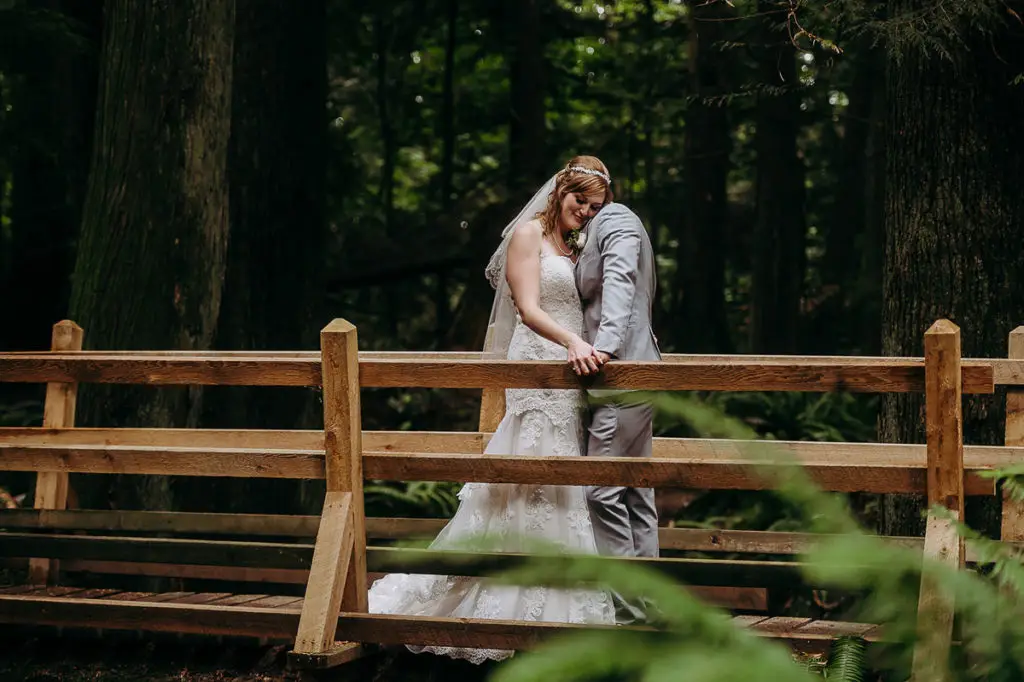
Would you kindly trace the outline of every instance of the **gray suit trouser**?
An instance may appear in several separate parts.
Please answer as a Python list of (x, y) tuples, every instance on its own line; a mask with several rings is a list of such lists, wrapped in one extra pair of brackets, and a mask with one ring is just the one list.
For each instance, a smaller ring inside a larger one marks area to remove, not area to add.
[[(659, 557), (658, 521), (654, 489), (619, 486), (587, 486), (587, 494), (597, 547), (601, 554), (624, 557)], [(647, 403), (619, 404), (612, 402), (595, 407), (592, 412), (587, 451), (587, 456), (634, 457), (652, 457), (652, 427), (653, 407)], [(643, 599), (631, 603), (617, 594), (613, 594), (617, 622), (625, 624), (643, 622), (649, 607)]]

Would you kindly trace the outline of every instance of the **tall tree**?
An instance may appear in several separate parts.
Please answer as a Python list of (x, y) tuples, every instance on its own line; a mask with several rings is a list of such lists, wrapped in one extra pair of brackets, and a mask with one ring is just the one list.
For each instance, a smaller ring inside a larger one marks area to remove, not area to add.
[[(888, 150), (883, 324), (882, 347), (885, 355), (921, 355), (923, 331), (937, 318), (948, 317), (961, 326), (963, 355), (971, 357), (1006, 357), (1008, 332), (1024, 321), (1024, 261), (1021, 257), (1021, 226), (1024, 222), (1024, 153), (1010, 134), (1024, 119), (1024, 87), (1013, 83), (1024, 70), (1024, 32), (1018, 20), (998, 9), (985, 26), (977, 16), (930, 17), (950, 24), (919, 26), (946, 48), (942, 52), (924, 51), (916, 44), (894, 44), (888, 67)], [(886, 396), (880, 418), (880, 439), (891, 442), (923, 442), (923, 400), (918, 396)], [(967, 399), (964, 411), (964, 437), (969, 443), (1002, 444), (1005, 396)], [(883, 530), (890, 534), (910, 535), (922, 533), (921, 499), (890, 496), (884, 507)], [(891, 19), (903, 23), (926, 14), (930, 0), (893, 0), (889, 5)], [(989, 512), (968, 509), (968, 521), (987, 529), (997, 528), (998, 506)]]
[(74, 241), (80, 224), (96, 105), (97, 65), (102, 19), (102, 3), (65, 0), (39, 0), (32, 9), (9, 10), (0, 33), (0, 67), (11, 79), (9, 139), (2, 146), (11, 153), (11, 188), (9, 270), (0, 270), (0, 292), (30, 288), (32, 295), (5, 296), (0, 301), (3, 317), (16, 323), (4, 325), (0, 338), (0, 348), (18, 350), (48, 348), (51, 324), (66, 316), (74, 254)]
[(546, 66), (543, 44), (540, 0), (517, 0), (501, 4), (505, 13), (507, 36), (510, 41), (507, 59), (509, 64), (510, 86), (509, 95), (510, 99), (509, 162), (508, 167), (509, 185), (514, 191), (529, 190), (540, 185), (550, 174), (545, 146), (546, 117), (545, 106)]
[(757, 7), (763, 27), (758, 63), (761, 87), (756, 106), (756, 155), (757, 211), (753, 256), (753, 289), (751, 331), (753, 351), (763, 353), (791, 353), (797, 351), (801, 298), (806, 265), (804, 199), (805, 168), (798, 152), (798, 135), (801, 127), (800, 92), (796, 61), (796, 48), (790, 37), (787, 16), (788, 2), (781, 3), (776, 0), (758, 0)]
[(494, 293), (479, 277), (498, 242), (500, 229), (511, 219), (530, 196), (554, 171), (549, 164), (550, 157), (546, 145), (546, 93), (548, 64), (544, 55), (544, 37), (542, 33), (541, 4), (538, 0), (513, 1), (504, 0), (491, 6), (491, 20), (498, 38), (504, 46), (504, 57), (508, 75), (508, 160), (504, 167), (505, 175), (504, 200), (491, 204), (477, 217), (468, 241), (467, 250), (471, 255), (471, 280), (460, 300), (452, 328), (457, 328), (468, 347), (481, 349), (486, 331), (487, 315)]
[[(327, 133), (326, 94), (326, 10), (324, 0), (278, 3), (261, 0), (237, 0), (233, 70), (229, 162), (231, 236), (216, 342), (218, 349), (239, 350), (317, 349), (319, 329), (324, 325), (323, 296), (326, 236), (325, 197)], [(292, 389), (260, 389), (208, 388), (217, 397), (208, 402), (207, 423), (224, 427), (297, 428), (311, 416), (309, 393)], [(235, 504), (277, 505), (264, 511), (282, 511), (278, 496), (257, 492), (278, 482), (250, 482), (250, 491), (230, 496)]]
[(687, 194), (682, 238), (676, 255), (677, 269), (676, 295), (680, 298), (682, 323), (673, 337), (678, 351), (704, 353), (729, 352), (731, 345), (725, 303), (727, 180), (730, 166), (731, 136), (730, 119), (726, 109), (714, 100), (727, 94), (726, 63), (719, 44), (723, 39), (724, 19), (733, 12), (723, 3), (707, 3), (702, 0), (690, 0), (690, 49), (689, 58), (692, 95), (686, 115), (685, 134), (685, 158)]
[[(72, 287), (71, 317), (85, 328), (86, 347), (102, 349), (207, 349), (212, 345), (218, 319), (227, 252), (229, 206), (227, 160), (230, 117), (234, 0), (108, 0), (105, 5), (105, 31), (101, 61), (98, 111), (91, 167)], [(83, 423), (125, 426), (194, 426), (199, 419), (201, 390), (188, 388), (116, 390), (96, 389), (83, 393)], [(173, 498), (169, 482), (164, 477), (143, 477), (141, 484), (120, 481), (108, 491), (115, 504), (172, 508)]]

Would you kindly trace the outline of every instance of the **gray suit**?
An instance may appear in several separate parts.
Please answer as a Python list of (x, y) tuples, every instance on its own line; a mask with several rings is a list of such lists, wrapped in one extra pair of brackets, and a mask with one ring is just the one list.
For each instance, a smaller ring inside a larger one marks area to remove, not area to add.
[[(589, 224), (587, 240), (576, 266), (576, 281), (584, 308), (584, 338), (598, 350), (620, 360), (659, 361), (661, 356), (651, 324), (651, 314), (656, 285), (655, 259), (648, 235), (640, 219), (624, 205), (613, 203), (603, 208)], [(628, 557), (657, 557), (659, 553), (657, 514), (653, 489), (616, 486), (591, 486), (587, 492), (598, 549), (604, 554)], [(652, 453), (652, 406), (642, 403), (615, 402), (614, 397), (622, 392), (592, 391), (606, 401), (592, 409), (587, 452), (591, 456), (650, 457)], [(630, 604), (615, 595), (617, 620), (625, 624), (644, 620), (644, 605)]]

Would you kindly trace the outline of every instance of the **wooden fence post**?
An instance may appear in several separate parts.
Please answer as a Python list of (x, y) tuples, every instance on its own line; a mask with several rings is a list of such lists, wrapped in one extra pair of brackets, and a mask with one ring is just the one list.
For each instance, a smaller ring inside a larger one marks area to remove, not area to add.
[(326, 483), (326, 494), (292, 659), (293, 663), (303, 667), (330, 667), (358, 657), (363, 651), (361, 645), (348, 643), (336, 645), (334, 641), (340, 610), (367, 613), (366, 536), (364, 506), (358, 349), (356, 328), (346, 320), (336, 319), (321, 331)]
[[(928, 506), (940, 505), (949, 510), (957, 520), (962, 520), (964, 511), (964, 486), (961, 351), (960, 329), (949, 320), (937, 320), (925, 334), (927, 469)], [(949, 656), (953, 630), (954, 604), (930, 578), (922, 576), (918, 606), (917, 641), (913, 659), (912, 681), (917, 682), (942, 682), (949, 679)], [(964, 566), (964, 544), (952, 522), (929, 511), (925, 537), (924, 558), (939, 561), (958, 568)]]
[[(487, 433), (495, 432), (505, 412), (505, 391), (501, 388), (486, 388), (482, 390), (479, 423), (479, 431)], [(491, 353), (493, 345), (493, 327), (489, 325), (484, 345), (484, 353)]]
[[(47, 383), (43, 420), (43, 428), (69, 428), (74, 426), (77, 391), (77, 383)], [(37, 473), (35, 489), (34, 504), (35, 509), (47, 509), (62, 510), (66, 508), (69, 489), (69, 478), (67, 472), (46, 471)], [(83, 329), (72, 321), (64, 320), (54, 324), (52, 331), (51, 351), (81, 351), (83, 342)], [(44, 584), (54, 581), (59, 577), (59, 560), (32, 557), (29, 562), (28, 579), (31, 583)]]
[[(1024, 387), (1011, 386), (1007, 388), (1004, 445), (1011, 447), (1024, 447)], [(1004, 491), (1002, 506), (1001, 539), (1005, 542), (1024, 542), (1024, 504), (1011, 500)], [(1010, 333), (1008, 358), (1018, 360), (1024, 360), (1024, 326), (1020, 326)]]

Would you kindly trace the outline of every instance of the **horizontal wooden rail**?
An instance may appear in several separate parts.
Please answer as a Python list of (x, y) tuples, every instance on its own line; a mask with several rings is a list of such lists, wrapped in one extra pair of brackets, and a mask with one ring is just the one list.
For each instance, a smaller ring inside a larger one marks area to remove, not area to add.
[(78, 627), (210, 635), (229, 635), (259, 637), (290, 640), (294, 638), (299, 618), (299, 610), (294, 608), (229, 607), (197, 604), (169, 604), (146, 601), (122, 601), (95, 599), (52, 598), (14, 595), (0, 595), (0, 622), (22, 625), (29, 624), (72, 627)]
[[(285, 451), (310, 451), (323, 456), (323, 432), (310, 430), (258, 430), (99, 428), (48, 429), (33, 427), (0, 427), (0, 444), (64, 447), (95, 446), (110, 446), (176, 449), (237, 449), (250, 452)], [(926, 459), (925, 444), (857, 443), (800, 441), (761, 441), (694, 438), (656, 438), (652, 439), (654, 458), (692, 458), (713, 461), (734, 461), (767, 451), (802, 460), (851, 464), (912, 464)], [(481, 432), (370, 431), (362, 431), (363, 450), (368, 453), (444, 453), (477, 454), (482, 452), (492, 434)], [(1024, 446), (969, 446), (964, 447), (967, 468), (981, 469), (1006, 467), (1024, 459)]]
[(102, 561), (120, 561), (257, 568), (307, 569), (312, 556), (312, 544), (183, 539), (173, 538), (151, 538), (6, 532), (0, 534), (0, 556), (11, 558), (37, 557)]
[[(320, 517), (312, 515), (257, 514), (111, 510), (88, 510), (0, 509), (0, 529), (25, 530), (90, 531), (140, 533), (174, 533), (182, 535), (234, 535), (312, 539), (316, 536)], [(393, 524), (382, 524), (381, 528), (368, 529), (368, 537), (376, 537), (390, 529)], [(413, 530), (415, 523), (401, 528)], [(436, 523), (441, 519), (425, 519)], [(415, 518), (401, 521), (417, 521)]]
[[(321, 518), (313, 515), (286, 515), (142, 511), (10, 509), (0, 511), (0, 529), (15, 531), (29, 530), (158, 533), (172, 532), (181, 535), (226, 535), (295, 538), (305, 541), (314, 538)], [(663, 527), (658, 530), (662, 550), (738, 554), (796, 555), (810, 550), (831, 536), (802, 532)], [(412, 518), (368, 517), (366, 521), (367, 540), (432, 539), (449, 520), (440, 518)], [(923, 549), (923, 537), (880, 537), (883, 542), (917, 550)], [(967, 562), (975, 562), (976, 554), (968, 542)]]
[(81, 446), (9, 445), (0, 443), (0, 471), (60, 471), (70, 473), (115, 474), (135, 474), (294, 479), (324, 479), (324, 453), (315, 451), (289, 450), (254, 450), (235, 448), (168, 448), (162, 447), (85, 445)]
[[(74, 561), (81, 565), (91, 561), (93, 569), (125, 563), (217, 567), (228, 569), (254, 569), (308, 571), (312, 559), (313, 545), (238, 541), (39, 534), (35, 533), (0, 533), (0, 557), (15, 558), (39, 557)], [(478, 553), (369, 547), (367, 551), (367, 571), (373, 573), (417, 573), (464, 576), (484, 576), (519, 567), (530, 561), (547, 564), (554, 572), (570, 561), (572, 557), (552, 556), (533, 557), (517, 553)], [(597, 561), (645, 566), (682, 582), (709, 587), (781, 587), (804, 583), (799, 564), (790, 562), (766, 562), (668, 558), (649, 559), (600, 557)]]
[[(90, 599), (0, 595), (0, 623), (5, 623), (150, 631), (247, 636), (293, 639), (297, 627), (301, 609), (294, 605), (280, 608), (163, 603), (142, 600)], [(551, 637), (601, 627), (566, 624), (475, 619), (431, 618), (351, 613), (340, 613), (336, 635), (337, 639), (395, 645), (410, 644), (526, 650)], [(771, 618), (756, 616), (737, 616), (734, 622), (761, 636), (800, 642), (828, 642), (843, 634), (859, 635), (870, 641), (883, 640), (884, 634), (875, 625), (794, 618)]]
[[(444, 358), (398, 359), (360, 359), (360, 386), (365, 387), (484, 388), (558, 388), (599, 387), (656, 390), (787, 391), (920, 392), (924, 389), (924, 359), (891, 360), (886, 362), (805, 358), (799, 359), (746, 360), (742, 358), (686, 360), (670, 362), (613, 362), (598, 377), (579, 379), (563, 362)], [(72, 353), (0, 354), (0, 381), (154, 384), (285, 386), (317, 386), (321, 384), (320, 359), (313, 357), (158, 355), (154, 356), (133, 356), (94, 351)], [(965, 361), (962, 372), (964, 393), (992, 393), (995, 381), (992, 361)]]
[[(65, 560), (61, 565), (66, 574), (87, 573), (94, 576), (99, 574), (186, 579), (223, 582), (283, 585), (306, 585), (310, 571), (302, 569), (277, 569), (124, 562), (83, 560)], [(760, 587), (720, 587), (692, 585), (688, 587), (693, 595), (709, 604), (729, 609), (758, 612), (767, 611), (767, 589)], [(23, 570), (27, 560), (0, 559), (0, 565)], [(374, 573), (367, 576), (371, 580), (380, 573)]]
[[(314, 450), (324, 453), (324, 432), (319, 430), (225, 429), (151, 428), (79, 428), (51, 429), (36, 427), (0, 427), (0, 444), (148, 446), (203, 448), (235, 448), (295, 450)], [(362, 440), (364, 451), (399, 451), (480, 453), (492, 434), (477, 432), (363, 431)]]
[[(871, 365), (881, 366), (924, 362), (922, 357), (851, 356), (829, 355), (810, 356), (790, 355), (718, 354), (685, 354), (667, 353), (662, 356), (662, 363), (819, 363)], [(248, 359), (320, 361), (320, 351), (250, 351), (228, 350), (213, 351), (183, 350), (107, 351), (85, 351), (81, 354), (93, 354), (113, 358), (144, 358)], [(493, 356), (484, 352), (450, 351), (359, 351), (360, 361), (385, 360), (413, 362), (421, 360), (492, 360)], [(1024, 360), (999, 358), (964, 358), (964, 363), (993, 365), (995, 385), (1024, 385)], [(0, 352), (0, 367), (4, 359), (51, 357), (52, 353), (35, 351)]]
[[(569, 485), (623, 485), (704, 489), (762, 490), (773, 487), (769, 474), (776, 465), (707, 455), (643, 459), (624, 457), (560, 458), (451, 453), (370, 453), (363, 455), (364, 476), (370, 479)], [(109, 474), (141, 474), (265, 478), (315, 479), (324, 477), (324, 459), (321, 451), (259, 450), (236, 448), (173, 448), (137, 446), (9, 445), (0, 443), (0, 470)], [(807, 474), (825, 490), (841, 492), (920, 493), (926, 489), (926, 462), (920, 458), (893, 461), (857, 462), (828, 456), (797, 459)], [(972, 460), (965, 485), (969, 495), (994, 495), (993, 481), (979, 477), (977, 470), (993, 468), (988, 461), (981, 468)], [(1020, 448), (990, 448), (999, 451), (1001, 461)], [(760, 442), (751, 441), (751, 453), (757, 452)]]

